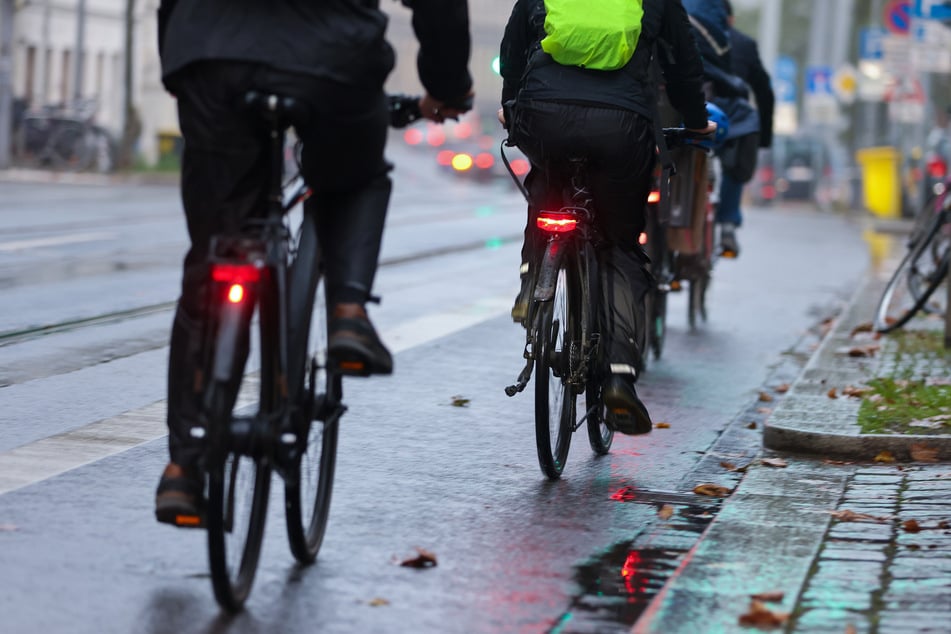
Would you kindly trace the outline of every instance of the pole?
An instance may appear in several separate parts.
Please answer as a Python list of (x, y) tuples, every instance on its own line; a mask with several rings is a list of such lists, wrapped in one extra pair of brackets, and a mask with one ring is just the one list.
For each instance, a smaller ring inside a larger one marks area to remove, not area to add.
[(771, 74), (775, 74), (776, 68), (776, 62), (779, 56), (781, 33), (781, 26), (783, 6), (783, 0), (763, 0), (760, 17), (758, 45), (764, 66)]
[(10, 166), (11, 156), (13, 117), (12, 57), (13, 37), (14, 0), (0, 0), (0, 169), (5, 169)]
[(73, 95), (74, 101), (78, 101), (82, 99), (83, 93), (85, 58), (85, 34), (86, 12), (86, 0), (78, 0), (77, 4), (76, 27), (75, 54), (73, 73), (74, 78), (73, 85)]

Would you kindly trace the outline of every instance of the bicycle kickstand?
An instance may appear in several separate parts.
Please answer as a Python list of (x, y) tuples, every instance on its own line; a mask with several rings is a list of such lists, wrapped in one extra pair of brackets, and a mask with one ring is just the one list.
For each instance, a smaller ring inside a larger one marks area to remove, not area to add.
[(525, 366), (517, 377), (516, 384), (505, 387), (505, 392), (507, 396), (512, 397), (524, 390), (531, 378), (534, 365), (534, 361), (532, 358), (528, 358)]

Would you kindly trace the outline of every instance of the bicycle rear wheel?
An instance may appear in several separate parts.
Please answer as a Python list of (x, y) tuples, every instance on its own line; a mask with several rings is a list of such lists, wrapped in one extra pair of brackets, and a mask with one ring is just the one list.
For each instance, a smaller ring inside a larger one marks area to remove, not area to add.
[[(308, 564), (314, 561), (321, 546), (329, 514), (336, 459), (342, 385), (340, 377), (329, 375), (326, 370), (327, 332), (327, 309), (324, 283), (317, 282), (318, 261), (315, 226), (311, 214), (306, 214), (302, 222), (296, 259), (292, 267), (291, 350), (291, 381), (295, 387), (293, 425), (297, 441), (285, 473), (285, 516), (290, 549), (299, 563)], [(304, 371), (304, 375), (296, 374), (298, 368)]]
[(581, 266), (579, 277), (582, 284), (582, 290), (578, 305), (581, 309), (581, 362), (585, 368), (584, 405), (589, 443), (593, 451), (598, 455), (608, 454), (613, 441), (614, 431), (606, 425), (606, 409), (604, 405), (602, 392), (605, 364), (601, 339), (602, 318), (601, 314), (601, 285), (595, 252), (588, 250), (585, 257), (578, 259)]
[(578, 285), (575, 270), (569, 268), (565, 254), (561, 250), (542, 266), (555, 266), (555, 283), (553, 298), (537, 307), (535, 333), (535, 422), (537, 454), (542, 472), (551, 480), (559, 478), (564, 468), (574, 428), (576, 393), (570, 382), (571, 377), (573, 341), (580, 345), (580, 321), (578, 314), (580, 305), (577, 295)]
[(246, 304), (235, 307), (224, 303), (215, 338), (214, 359), (204, 403), (205, 413), (209, 420), (209, 447), (206, 457), (206, 469), (208, 477), (208, 498), (206, 510), (210, 569), (216, 601), (224, 608), (232, 612), (240, 610), (249, 594), (254, 580), (264, 534), (272, 470), (269, 454), (258, 442), (258, 425), (262, 424), (263, 415), (272, 411), (278, 394), (279, 350), (275, 344), (277, 300), (273, 296), (273, 286), (266, 284), (262, 286), (259, 307), (258, 347), (261, 351), (260, 392), (260, 410), (256, 418), (236, 418), (233, 410), (242, 383), (249, 344), (254, 298), (246, 295)]
[(948, 237), (941, 235), (946, 220), (944, 212), (935, 215), (929, 227), (924, 231), (911, 249), (907, 252), (887, 284), (875, 312), (874, 326), (877, 332), (886, 333), (902, 327), (920, 310), (924, 308), (929, 299), (948, 274), (949, 260)]
[(650, 350), (653, 354), (654, 359), (659, 360), (662, 356), (666, 335), (667, 289), (673, 277), (672, 254), (668, 251), (665, 230), (657, 217), (659, 211), (655, 208), (648, 213), (647, 233), (648, 237), (647, 250), (650, 261), (650, 271), (653, 277), (653, 285), (649, 293), (649, 301), (647, 305), (647, 346), (644, 353), (645, 365)]

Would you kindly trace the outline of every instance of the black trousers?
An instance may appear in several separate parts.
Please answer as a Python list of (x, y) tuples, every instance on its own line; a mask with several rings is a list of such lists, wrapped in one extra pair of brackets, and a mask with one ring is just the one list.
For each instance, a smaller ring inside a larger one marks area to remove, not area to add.
[(263, 65), (218, 61), (190, 65), (168, 82), (176, 96), (184, 146), (181, 187), (190, 243), (184, 262), (181, 293), (172, 329), (168, 379), (168, 419), (170, 460), (183, 465), (193, 464), (201, 454), (188, 432), (197, 417), (198, 347), (207, 273), (206, 261), (212, 235), (238, 231), (249, 217), (266, 213), (270, 163), (268, 125), (261, 115), (240, 107), (243, 96), (252, 88), (296, 98), (304, 106), (302, 119), (293, 122), (296, 134), (303, 142), (302, 170), (304, 178), (316, 193), (306, 204), (316, 215), (327, 278), (329, 302), (366, 302), (375, 276), (391, 185), (383, 153), (387, 134), (388, 114), (382, 85), (350, 86), (308, 76), (277, 71)]
[(568, 175), (567, 158), (584, 156), (588, 163), (588, 182), (594, 201), (599, 232), (604, 240), (600, 257), (603, 273), (602, 286), (608, 362), (617, 370), (625, 367), (642, 368), (641, 353), (636, 342), (646, 326), (645, 297), (652, 281), (645, 267), (648, 259), (638, 240), (646, 225), (646, 209), (655, 159), (655, 142), (652, 122), (632, 111), (575, 104), (532, 101), (524, 103), (520, 100), (515, 118), (514, 138), (533, 166), (526, 182), (533, 203), (530, 207), (523, 248), (523, 262), (531, 263), (539, 248), (534, 219), (538, 209), (550, 203), (561, 207), (561, 191)]

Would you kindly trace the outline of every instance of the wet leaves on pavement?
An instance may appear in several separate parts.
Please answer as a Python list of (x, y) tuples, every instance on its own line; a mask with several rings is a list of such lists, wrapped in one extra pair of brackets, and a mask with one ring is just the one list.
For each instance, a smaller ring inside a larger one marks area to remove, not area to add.
[(914, 519), (910, 519), (902, 522), (902, 527), (905, 532), (912, 533), (916, 533), (921, 532), (922, 528), (918, 522)]
[(846, 509), (843, 510), (829, 511), (833, 518), (841, 522), (861, 522), (866, 521), (870, 522), (885, 523), (889, 522), (891, 518), (887, 517), (870, 515), (870, 514), (856, 512)]
[(731, 489), (723, 486), (711, 483), (704, 483), (696, 486), (692, 491), (696, 494), (711, 497), (726, 497), (730, 495)]
[(854, 337), (858, 334), (863, 333), (874, 333), (874, 327), (871, 322), (867, 322), (858, 325), (854, 327), (850, 334), (850, 337)]
[(751, 595), (751, 599), (766, 602), (781, 602), (784, 598), (785, 595), (783, 591), (770, 591), (768, 592), (764, 592)]
[(748, 428), (746, 429), (756, 430), (758, 426), (756, 422), (750, 422), (746, 427)]
[(849, 397), (856, 398), (860, 398), (870, 391), (868, 388), (858, 387), (850, 385), (842, 389), (842, 394)]
[(749, 464), (740, 467), (730, 462), (722, 461), (719, 465), (731, 472), (744, 473), (748, 470)]
[(400, 566), (416, 568), (426, 568), (435, 567), (437, 563), (436, 555), (433, 553), (422, 548), (416, 547), (417, 556), (405, 559), (400, 562)]
[(831, 399), (837, 399), (838, 397), (837, 391), (835, 387), (833, 387), (827, 392), (827, 396)]
[(910, 448), (910, 454), (914, 461), (934, 463), (938, 461), (938, 448), (929, 446), (921, 443), (913, 443)]
[(788, 463), (780, 458), (765, 458), (760, 461), (762, 465), (777, 468), (784, 468), (788, 467)]
[(771, 402), (775, 399), (774, 398), (773, 396), (765, 392), (760, 392), (759, 397), (759, 401), (764, 402)]
[(788, 392), (790, 388), (791, 387), (789, 383), (784, 383), (774, 388), (774, 391), (780, 394), (784, 394)]
[(668, 429), (671, 427), (670, 423), (664, 422), (659, 422), (654, 424), (654, 428), (661, 429)]
[(390, 602), (384, 598), (376, 597), (368, 602), (368, 605), (372, 607), (377, 607), (386, 606), (390, 605)]
[(873, 458), (874, 462), (885, 463), (892, 463), (896, 462), (896, 459), (892, 453), (888, 450), (884, 450), (878, 454)]
[(755, 599), (751, 601), (750, 606), (747, 612), (739, 617), (739, 624), (743, 626), (749, 626), (761, 628), (775, 628), (783, 626), (789, 620), (789, 613), (775, 612), (771, 610), (761, 601)]
[(455, 395), (451, 397), (451, 405), (454, 407), (467, 407), (470, 403), (470, 399), (464, 397), (460, 395)]
[(664, 520), (668, 520), (673, 516), (674, 512), (674, 507), (668, 504), (664, 504), (659, 510), (657, 515), (660, 519)]

